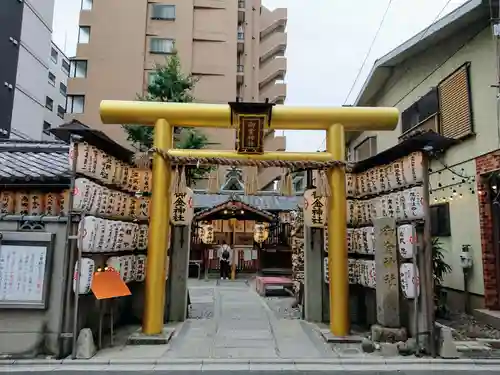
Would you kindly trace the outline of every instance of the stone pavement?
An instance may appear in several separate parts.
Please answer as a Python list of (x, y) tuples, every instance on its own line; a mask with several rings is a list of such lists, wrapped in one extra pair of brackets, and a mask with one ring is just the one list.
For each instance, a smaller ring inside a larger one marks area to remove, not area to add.
[(309, 324), (298, 320), (278, 319), (265, 302), (245, 281), (210, 280), (190, 287), (191, 299), (193, 306), (192, 316), (200, 318), (186, 321), (178, 333), (171, 341), (170, 347), (164, 355), (168, 358), (247, 358), (251, 359), (264, 358), (333, 358), (334, 354), (332, 350)]

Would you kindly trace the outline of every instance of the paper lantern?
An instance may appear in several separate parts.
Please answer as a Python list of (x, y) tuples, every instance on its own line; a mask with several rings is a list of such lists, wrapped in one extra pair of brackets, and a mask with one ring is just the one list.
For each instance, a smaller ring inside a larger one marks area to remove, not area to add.
[(365, 252), (368, 254), (374, 254), (375, 252), (375, 234), (374, 227), (366, 227), (362, 229), (363, 231), (363, 239), (365, 248)]
[(176, 194), (172, 194), (171, 200), (170, 217), (171, 223), (174, 225), (184, 225), (182, 226), (190, 225), (193, 219), (194, 211), (193, 196), (193, 192), (190, 188), (186, 188), (182, 193)]
[(357, 196), (356, 185), (357, 180), (356, 179), (356, 175), (352, 173), (346, 173), (346, 193), (348, 197), (355, 197)]
[(354, 259), (348, 259), (348, 274), (349, 284), (356, 284), (356, 277), (355, 273), (356, 269), (356, 260)]
[(397, 233), (399, 253), (403, 259), (409, 259), (413, 257), (416, 244), (416, 228), (411, 224), (406, 224), (398, 226)]
[(146, 263), (147, 259), (146, 255), (138, 255), (135, 257), (134, 266), (134, 277), (135, 281), (139, 282), (143, 282), (145, 280), (146, 274)]
[(409, 220), (416, 220), (423, 219), (425, 212), (423, 202), (423, 188), (420, 186), (416, 187), (403, 191), (405, 202), (405, 213)]
[(205, 224), (200, 227), (199, 235), (201, 240), (204, 244), (212, 244), (214, 240), (214, 229), (212, 224)]
[(419, 296), (420, 292), (420, 287), (419, 272), (418, 268), (411, 263), (403, 263), (400, 267), (400, 274), (401, 288), (404, 295), (407, 299), (413, 299)]
[(134, 280), (134, 266), (135, 256), (131, 255), (128, 255), (120, 257), (121, 267), (121, 271), (120, 273), (124, 282), (128, 283)]
[(365, 260), (367, 272), (367, 277), (366, 286), (370, 288), (376, 288), (376, 266), (375, 261), (369, 260), (367, 260), (366, 262)]
[(418, 152), (414, 152), (404, 158), (403, 159), (403, 175), (404, 181), (406, 185), (413, 185), (422, 182), (423, 176), (423, 172), (422, 163), (423, 157), (422, 153)]
[(0, 214), (14, 214), (16, 205), (15, 202), (15, 193), (13, 192), (5, 191), (1, 191), (0, 194)]
[(86, 258), (81, 258), (80, 267), (80, 275), (78, 281), (78, 289), (77, 287), (76, 281), (78, 273), (78, 262), (75, 263), (74, 271), (73, 284), (73, 290), (75, 294), (78, 290), (78, 294), (88, 294), (91, 289), (93, 277), (95, 269), (95, 263), (92, 259)]
[(304, 196), (304, 206), (303, 210), (304, 214), (304, 222), (305, 226), (317, 228), (324, 228), (327, 218), (327, 197), (320, 196), (316, 194), (316, 189), (310, 189), (305, 191)]
[(267, 239), (269, 235), (269, 231), (265, 223), (256, 223), (254, 226), (254, 238), (255, 242), (260, 243), (262, 243), (267, 240)]

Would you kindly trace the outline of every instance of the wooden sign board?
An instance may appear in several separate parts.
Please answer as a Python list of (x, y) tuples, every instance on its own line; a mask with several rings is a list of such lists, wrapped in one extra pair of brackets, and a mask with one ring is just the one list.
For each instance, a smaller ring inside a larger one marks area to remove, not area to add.
[(186, 225), (190, 225), (193, 219), (194, 214), (193, 195), (193, 191), (187, 187), (184, 192), (177, 194), (172, 194), (171, 203), (171, 211), (170, 215), (172, 224), (185, 226)]
[(324, 228), (327, 220), (327, 197), (318, 196), (315, 189), (310, 189), (305, 191), (304, 196), (304, 206), (303, 210), (304, 220), (305, 225), (309, 227)]
[(102, 272), (95, 272), (93, 279), (91, 289), (93, 293), (97, 299), (105, 299), (128, 296), (131, 295), (131, 291), (122, 279), (119, 273), (115, 271), (104, 271)]
[(249, 115), (239, 115), (239, 127), (237, 149), (238, 153), (251, 154), (262, 154), (264, 150), (263, 144), (264, 126), (267, 116)]

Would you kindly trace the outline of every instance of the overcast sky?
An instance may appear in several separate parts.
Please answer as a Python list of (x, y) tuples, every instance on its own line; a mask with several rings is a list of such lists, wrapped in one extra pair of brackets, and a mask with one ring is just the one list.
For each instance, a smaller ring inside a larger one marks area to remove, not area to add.
[[(270, 8), (288, 7), (288, 44), (287, 48), (288, 68), (286, 80), (288, 85), (286, 105), (328, 106), (338, 106), (344, 104), (348, 92), (360, 68), (381, 21), (389, 0), (311, 0), (307, 2), (300, 0), (262, 0), (264, 5)], [(347, 104), (354, 101), (375, 60), (396, 47), (429, 25), (449, 0), (393, 0), (386, 18), (367, 62)], [(56, 6), (53, 25), (55, 42), (70, 56), (74, 55), (77, 37), (78, 16), (81, 0), (55, 0)], [(324, 131), (287, 131), (287, 151), (314, 151), (324, 147)], [(452, 0), (441, 15), (445, 15), (464, 3), (466, 0)]]

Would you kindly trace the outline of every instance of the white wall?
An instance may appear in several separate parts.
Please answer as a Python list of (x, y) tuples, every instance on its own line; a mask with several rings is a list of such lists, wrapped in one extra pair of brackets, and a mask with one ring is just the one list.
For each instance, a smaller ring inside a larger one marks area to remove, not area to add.
[[(499, 148), (499, 140), (497, 130), (496, 97), (495, 90), (490, 87), (496, 80), (496, 62), (495, 49), (490, 28), (486, 28), (464, 45), (463, 37), (456, 35), (452, 38), (412, 59), (408, 64), (396, 68), (394, 76), (398, 78), (391, 81), (385, 86), (390, 88), (381, 94), (374, 105), (381, 106), (396, 106), (400, 111), (404, 110), (464, 63), (470, 62), (470, 77), (473, 119), (475, 135), (469, 139), (449, 149), (442, 161), (434, 161), (431, 165), (432, 172), (430, 178), (431, 189), (437, 189), (440, 183), (445, 187), (458, 181), (458, 177), (447, 170), (437, 173), (435, 172), (444, 168), (442, 162), (453, 170), (467, 176), (475, 176), (476, 172), (474, 158)], [(469, 288), (471, 292), (482, 295), (484, 291), (478, 200), (477, 194), (471, 194), (469, 190), (470, 185), (475, 188), (475, 184), (457, 187), (457, 192), (463, 192), (463, 198), (450, 201), (450, 215), (451, 237), (440, 237), (445, 249), (445, 260), (452, 268), (452, 272), (445, 277), (445, 286), (463, 291), (463, 274), (460, 266), (459, 253), (463, 244), (471, 244), (474, 266)], [(377, 136), (378, 153), (397, 144), (401, 132), (400, 123), (397, 128), (394, 132), (365, 132), (350, 144), (350, 150), (353, 154), (355, 146), (368, 136)], [(431, 205), (434, 197), (450, 199), (450, 189), (436, 191), (431, 198)], [(401, 71), (407, 72), (400, 78)]]

